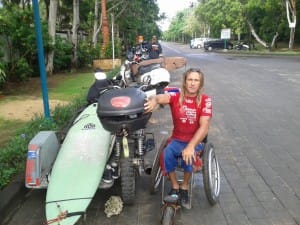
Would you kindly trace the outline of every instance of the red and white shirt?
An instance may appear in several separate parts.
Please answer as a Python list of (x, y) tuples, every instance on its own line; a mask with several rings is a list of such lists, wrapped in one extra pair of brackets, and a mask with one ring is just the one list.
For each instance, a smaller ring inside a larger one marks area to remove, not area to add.
[(195, 133), (199, 127), (199, 120), (201, 116), (207, 116), (212, 117), (212, 102), (209, 96), (203, 94), (201, 98), (201, 103), (198, 107), (196, 97), (185, 97), (182, 105), (179, 104), (180, 92), (176, 93), (169, 93), (170, 97), (170, 106), (172, 115), (173, 123), (173, 129), (172, 138), (182, 141), (186, 142), (190, 141)]

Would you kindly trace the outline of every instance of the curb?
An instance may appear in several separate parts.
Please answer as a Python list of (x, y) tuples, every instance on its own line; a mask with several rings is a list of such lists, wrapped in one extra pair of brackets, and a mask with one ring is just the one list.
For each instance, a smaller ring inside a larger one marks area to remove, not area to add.
[(7, 187), (0, 191), (0, 224), (4, 224), (7, 220), (9, 220), (10, 215), (12, 215), (17, 206), (22, 202), (22, 200), (28, 191), (25, 186), (24, 181), (24, 174), (20, 174), (15, 177), (15, 178)]

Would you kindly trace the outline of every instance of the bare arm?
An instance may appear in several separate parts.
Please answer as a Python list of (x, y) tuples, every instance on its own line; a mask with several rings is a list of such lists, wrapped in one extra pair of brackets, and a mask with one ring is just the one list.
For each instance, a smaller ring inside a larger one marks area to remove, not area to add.
[(186, 147), (182, 152), (182, 155), (183, 159), (186, 163), (187, 164), (192, 164), (195, 159), (195, 147), (204, 140), (205, 137), (207, 136), (210, 124), (211, 118), (212, 117), (206, 116), (201, 116), (199, 120), (199, 126), (200, 126)]
[(145, 113), (150, 112), (156, 109), (159, 104), (168, 104), (170, 101), (170, 96), (167, 94), (158, 94), (160, 95), (151, 96), (148, 100), (144, 105), (144, 107)]

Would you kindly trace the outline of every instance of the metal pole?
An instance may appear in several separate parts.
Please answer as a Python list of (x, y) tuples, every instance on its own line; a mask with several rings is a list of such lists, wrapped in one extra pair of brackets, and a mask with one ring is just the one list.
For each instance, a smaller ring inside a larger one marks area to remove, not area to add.
[(46, 76), (45, 63), (44, 57), (43, 44), (41, 28), (40, 22), (39, 7), (38, 0), (33, 0), (34, 18), (36, 34), (36, 41), (38, 49), (39, 68), (40, 70), (41, 85), (43, 98), (44, 112), (45, 118), (50, 118), (50, 113), (48, 97), (48, 93)]

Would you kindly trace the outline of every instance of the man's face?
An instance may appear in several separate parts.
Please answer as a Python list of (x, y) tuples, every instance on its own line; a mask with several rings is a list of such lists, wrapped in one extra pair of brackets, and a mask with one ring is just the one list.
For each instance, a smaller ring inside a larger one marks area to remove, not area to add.
[(201, 82), (199, 73), (195, 72), (191, 72), (187, 77), (185, 82), (186, 84), (186, 94), (189, 96), (196, 96), (200, 87)]
[(152, 37), (152, 42), (156, 43), (157, 41), (157, 37), (155, 36)]

